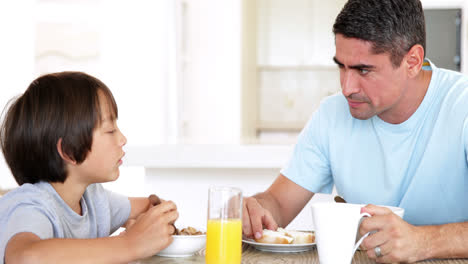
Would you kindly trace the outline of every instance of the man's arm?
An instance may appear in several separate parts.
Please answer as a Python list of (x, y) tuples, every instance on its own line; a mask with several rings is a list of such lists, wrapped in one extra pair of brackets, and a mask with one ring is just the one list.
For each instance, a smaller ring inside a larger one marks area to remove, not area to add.
[(314, 194), (311, 192), (298, 185), (283, 175), (281, 173), (272, 185), (268, 188), (266, 192), (254, 195), (264, 208), (270, 211), (280, 227), (285, 227), (298, 215)]
[(427, 249), (427, 258), (468, 258), (468, 222), (461, 223), (454, 223), (437, 226), (421, 226), (421, 231), (429, 245)]
[(276, 229), (278, 225), (284, 227), (290, 223), (304, 207), (314, 194), (298, 185), (281, 174), (280, 174), (274, 182), (265, 192), (254, 195), (254, 196), (245, 198), (243, 212), (243, 231), (246, 236), (250, 237), (254, 236), (258, 238), (262, 235), (263, 225), (269, 229)]
[(413, 262), (426, 259), (439, 258), (468, 258), (468, 222), (439, 225), (425, 226), (415, 226), (408, 223), (385, 208), (372, 205), (368, 205), (362, 210), (369, 213), (374, 217), (367, 218), (361, 223), (360, 233), (363, 234), (373, 230), (378, 230), (378, 232), (366, 238), (361, 246), (367, 250), (367, 255), (371, 258), (377, 258), (373, 249), (377, 246), (381, 247), (382, 257), (376, 259), (382, 263), (405, 262)]

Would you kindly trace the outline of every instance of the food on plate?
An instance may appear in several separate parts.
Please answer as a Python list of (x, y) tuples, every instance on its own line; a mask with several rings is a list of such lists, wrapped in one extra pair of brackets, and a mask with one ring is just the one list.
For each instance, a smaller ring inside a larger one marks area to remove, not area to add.
[(315, 240), (315, 234), (312, 232), (299, 231), (287, 230), (279, 227), (276, 231), (265, 229), (263, 231), (263, 236), (259, 239), (253, 239), (258, 243), (281, 244), (302, 244), (313, 243)]
[(258, 239), (255, 238), (254, 240), (259, 243), (278, 244), (291, 244), (293, 240), (292, 236), (288, 236), (283, 233), (266, 229), (265, 230), (264, 228), (262, 237)]
[(186, 228), (184, 228), (180, 230), (176, 228), (174, 235), (202, 235), (206, 233), (201, 231), (200, 231), (193, 227), (189, 226)]
[(315, 240), (315, 236), (313, 232), (295, 231), (289, 230), (285, 230), (281, 228), (279, 228), (277, 229), (281, 231), (279, 232), (283, 232), (287, 235), (293, 237), (292, 245), (293, 244), (302, 244), (313, 243)]

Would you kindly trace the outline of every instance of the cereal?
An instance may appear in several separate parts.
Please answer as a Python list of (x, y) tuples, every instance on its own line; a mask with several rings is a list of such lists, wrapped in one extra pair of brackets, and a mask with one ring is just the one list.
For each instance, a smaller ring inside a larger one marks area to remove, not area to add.
[(206, 233), (201, 231), (200, 231), (192, 227), (188, 226), (188, 227), (181, 229), (183, 230), (176, 229), (175, 234), (176, 235), (202, 235)]

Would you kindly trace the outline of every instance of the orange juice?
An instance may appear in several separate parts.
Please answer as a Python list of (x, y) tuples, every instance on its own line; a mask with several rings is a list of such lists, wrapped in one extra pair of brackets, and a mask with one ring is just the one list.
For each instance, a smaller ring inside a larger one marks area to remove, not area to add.
[(207, 225), (206, 259), (205, 257), (206, 264), (241, 264), (242, 242), (242, 223), (240, 219), (209, 219)]

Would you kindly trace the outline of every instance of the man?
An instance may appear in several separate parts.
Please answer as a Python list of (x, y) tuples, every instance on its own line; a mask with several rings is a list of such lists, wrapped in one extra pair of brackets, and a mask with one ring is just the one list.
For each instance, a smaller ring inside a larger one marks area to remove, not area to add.
[(280, 175), (266, 191), (245, 199), (243, 217), (243, 233), (248, 236), (261, 237), (263, 227), (272, 229), (289, 224), (316, 192), (330, 192), (333, 186), (348, 202), (397, 206), (405, 208), (405, 216), (402, 220), (387, 209), (373, 205), (366, 206), (363, 210), (374, 216), (362, 222), (359, 232), (364, 234), (372, 230), (378, 231), (364, 240), (362, 247), (367, 251), (367, 255), (379, 262), (411, 262), (431, 258), (445, 258), (468, 257), (468, 205), (465, 201), (468, 191), (468, 78), (458, 73), (438, 68), (432, 63), (425, 59), (425, 26), (423, 10), (419, 0), (349, 0), (336, 19), (333, 29), (335, 35), (336, 53), (334, 59), (340, 70), (341, 94), (325, 98), (300, 135), (289, 163), (282, 170)]

